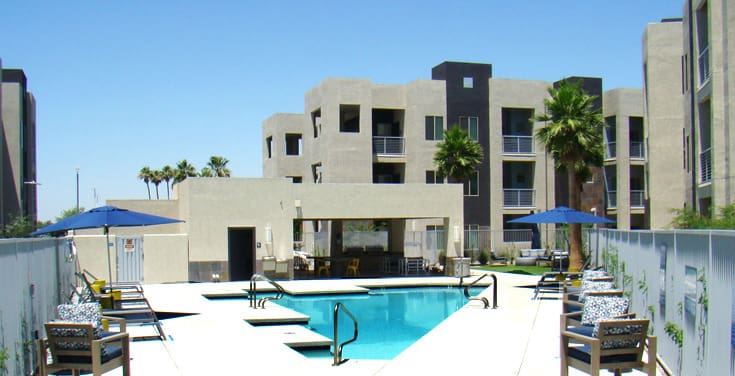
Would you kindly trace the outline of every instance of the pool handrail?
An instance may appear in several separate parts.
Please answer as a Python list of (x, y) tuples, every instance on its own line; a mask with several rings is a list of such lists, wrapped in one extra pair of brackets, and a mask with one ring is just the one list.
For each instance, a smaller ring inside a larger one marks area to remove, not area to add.
[[(332, 366), (338, 366), (350, 359), (342, 359), (342, 352), (344, 346), (357, 340), (358, 336), (358, 323), (355, 317), (341, 302), (337, 302), (334, 307), (333, 316), (333, 351), (334, 357)], [(338, 344), (338, 316), (340, 309), (352, 319), (354, 325), (353, 336), (351, 339), (341, 344)]]
[[(497, 278), (495, 274), (484, 274), (479, 278), (474, 281), (468, 285), (464, 286), (464, 295), (470, 300), (478, 300), (483, 302), (485, 310), (489, 307), (489, 303), (486, 297), (475, 296), (471, 296), (468, 289), (476, 284), (485, 277), (489, 275), (493, 280), (492, 287), (493, 285), (493, 309), (497, 309)], [(463, 277), (460, 277), (460, 287), (463, 287)]]
[[(248, 292), (249, 302), (249, 306), (254, 309), (256, 309), (259, 307), (264, 309), (266, 301), (274, 300), (278, 300), (282, 298), (285, 292), (285, 291), (281, 285), (262, 274), (256, 274), (258, 273), (252, 275)], [(269, 297), (264, 297), (259, 300), (257, 298), (257, 280), (261, 280), (269, 283), (276, 288), (277, 292), (275, 296)]]

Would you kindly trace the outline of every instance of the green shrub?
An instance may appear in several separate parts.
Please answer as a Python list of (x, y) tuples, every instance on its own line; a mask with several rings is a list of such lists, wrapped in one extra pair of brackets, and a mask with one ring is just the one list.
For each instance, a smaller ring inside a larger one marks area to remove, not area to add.
[(486, 250), (481, 250), (480, 254), (479, 255), (479, 261), (481, 265), (485, 265), (488, 263), (489, 259), (489, 252)]

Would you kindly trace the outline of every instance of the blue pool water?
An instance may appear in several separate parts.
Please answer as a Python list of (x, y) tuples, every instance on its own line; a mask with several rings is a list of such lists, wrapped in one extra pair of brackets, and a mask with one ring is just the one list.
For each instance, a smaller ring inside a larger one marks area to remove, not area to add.
[[(368, 294), (323, 295), (315, 296), (285, 296), (275, 303), (310, 316), (309, 327), (328, 338), (333, 338), (333, 308), (337, 302), (342, 303), (357, 319), (359, 327), (358, 340), (344, 347), (343, 357), (355, 359), (392, 359), (468, 302), (461, 289), (456, 287), (431, 287), (425, 288), (374, 289)], [(339, 325), (339, 341), (343, 342), (353, 337), (353, 322), (344, 314), (340, 312)], [(329, 351), (304, 352), (306, 356), (331, 357)], [(470, 292), (474, 296), (482, 292), (482, 288), (473, 288)]]

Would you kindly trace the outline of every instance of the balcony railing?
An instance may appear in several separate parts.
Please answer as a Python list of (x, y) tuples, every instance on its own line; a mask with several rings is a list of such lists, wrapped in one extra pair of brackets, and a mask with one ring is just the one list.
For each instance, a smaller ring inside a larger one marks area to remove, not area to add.
[(373, 150), (374, 154), (383, 155), (405, 155), (405, 142), (403, 137), (392, 137), (374, 136), (373, 139)]
[(712, 167), (711, 152), (711, 148), (707, 148), (707, 149), (700, 153), (700, 183), (706, 183), (711, 181), (712, 177)]
[(698, 59), (699, 73), (699, 81), (700, 85), (704, 85), (710, 78), (711, 74), (710, 66), (709, 49), (709, 45), (700, 52)]
[(631, 142), (630, 143), (630, 158), (636, 158), (641, 159), (645, 158), (644, 142), (637, 142), (633, 141)]
[(503, 135), (503, 153), (522, 154), (530, 154), (534, 153), (534, 144), (532, 136), (521, 136)]
[(633, 208), (644, 208), (645, 206), (645, 191), (643, 190), (631, 190), (630, 193), (630, 207)]
[(607, 194), (607, 208), (616, 208), (617, 206), (617, 198), (616, 191), (608, 191)]
[(608, 159), (612, 159), (616, 158), (616, 142), (608, 142), (606, 146), (606, 151), (605, 158)]
[(535, 189), (504, 189), (504, 207), (535, 207)]

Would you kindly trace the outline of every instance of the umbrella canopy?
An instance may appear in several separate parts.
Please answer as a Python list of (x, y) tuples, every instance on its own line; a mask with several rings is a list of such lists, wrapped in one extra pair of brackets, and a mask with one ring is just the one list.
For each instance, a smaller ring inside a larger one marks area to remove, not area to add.
[(605, 223), (615, 223), (612, 220), (602, 217), (595, 216), (590, 214), (571, 209), (571, 208), (561, 206), (554, 209), (539, 213), (518, 218), (508, 221), (510, 223), (577, 223), (582, 224)]
[(30, 234), (37, 235), (62, 232), (80, 229), (103, 228), (107, 238), (108, 266), (109, 280), (111, 283), (111, 267), (109, 249), (109, 227), (121, 227), (144, 226), (175, 223), (184, 221), (176, 219), (152, 215), (111, 206), (103, 206), (70, 217), (62, 220), (56, 223), (42, 228)]

